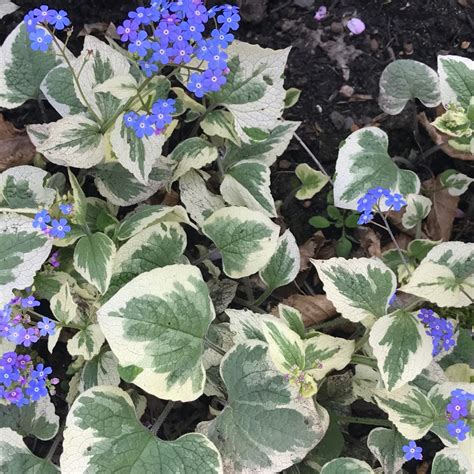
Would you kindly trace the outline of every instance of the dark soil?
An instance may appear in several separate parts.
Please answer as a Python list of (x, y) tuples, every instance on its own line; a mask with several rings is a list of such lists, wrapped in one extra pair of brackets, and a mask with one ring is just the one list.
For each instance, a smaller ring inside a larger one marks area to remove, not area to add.
[[(270, 0), (264, 20), (256, 24), (252, 18), (247, 18), (238, 34), (239, 39), (274, 49), (293, 46), (286, 72), (286, 86), (302, 89), (300, 102), (286, 113), (286, 118), (303, 122), (298, 133), (331, 174), (334, 169), (339, 143), (355, 129), (371, 123), (378, 124), (389, 133), (391, 155), (406, 158), (405, 164), (416, 171), (422, 179), (427, 179), (448, 168), (455, 168), (472, 176), (472, 163), (453, 160), (440, 151), (424, 158), (422, 154), (434, 146), (422, 129), (417, 132), (414, 105), (398, 117), (386, 117), (377, 105), (379, 77), (385, 66), (395, 59), (404, 58), (415, 59), (435, 68), (437, 54), (451, 54), (474, 57), (474, 9), (464, 7), (456, 0), (335, 0), (329, 6), (330, 17), (319, 23), (313, 19), (314, 13), (323, 1), (315, 0), (309, 9), (297, 7), (294, 0)], [(77, 37), (84, 24), (111, 22), (117, 25), (142, 2), (102, 0), (49, 0), (49, 7), (67, 10), (76, 30), (70, 46), (75, 53), (80, 52), (82, 39)], [(282, 210), (286, 222), (301, 243), (308, 239), (315, 230), (307, 222), (311, 216), (322, 213), (326, 206), (326, 194), (321, 192), (312, 202), (304, 203), (289, 199)], [(300, 162), (313, 162), (294, 139), (289, 148), (275, 168), (272, 179), (274, 198), (284, 201), (294, 184), (288, 173)], [(207, 416), (207, 404), (202, 401), (186, 405), (172, 412), (160, 435), (172, 438), (193, 428), (197, 420), (188, 418), (197, 413), (201, 420)], [(345, 80), (341, 70), (317, 44), (318, 29), (322, 31), (322, 41), (335, 40), (341, 36), (348, 47), (353, 46), (360, 51), (359, 56), (348, 64), (350, 75)], [(0, 20), (0, 44), (21, 20), (26, 12), (47, 2), (44, 0), (14, 0), (21, 7), (18, 11)], [(36, 101), (13, 110), (1, 112), (18, 127), (44, 121)], [(472, 226), (466, 224), (472, 219), (474, 206), (468, 206), (473, 192), (464, 194), (460, 206), (466, 213), (464, 220), (453, 233), (457, 240), (472, 241)], [(367, 28), (363, 34), (356, 36), (350, 35), (340, 22), (353, 15), (363, 19)], [(66, 350), (56, 352), (62, 359), (51, 361), (56, 369), (67, 367)], [(155, 401), (146, 417), (151, 419), (163, 409)], [(355, 89), (351, 99), (338, 92), (345, 84)], [(65, 413), (66, 406), (60, 395), (54, 399), (60, 412)], [(48, 120), (56, 120), (55, 111), (47, 109)], [(39, 443), (37, 452), (47, 450), (47, 444), (43, 448)]]

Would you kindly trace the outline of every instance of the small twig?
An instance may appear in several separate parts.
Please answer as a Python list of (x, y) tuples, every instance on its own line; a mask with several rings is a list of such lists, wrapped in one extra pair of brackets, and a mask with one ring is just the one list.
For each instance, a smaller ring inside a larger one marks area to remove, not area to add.
[(294, 135), (302, 147), (308, 154), (313, 160), (323, 174), (325, 174), (328, 178), (330, 183), (334, 186), (334, 183), (330, 176), (327, 172), (322, 164), (316, 157), (314, 154), (305, 143), (299, 136), (299, 135), (295, 133)]
[(175, 403), (176, 402), (169, 400), (171, 401), (168, 401), (165, 407), (158, 418), (149, 430), (156, 436), (161, 426), (173, 408)]
[(211, 341), (207, 338), (205, 338), (204, 341), (205, 345), (207, 346), (219, 354), (223, 356), (227, 353), (220, 347)]

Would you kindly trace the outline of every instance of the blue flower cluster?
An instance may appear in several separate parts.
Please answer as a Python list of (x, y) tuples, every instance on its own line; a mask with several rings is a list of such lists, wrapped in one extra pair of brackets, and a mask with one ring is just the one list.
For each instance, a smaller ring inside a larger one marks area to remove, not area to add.
[(164, 128), (172, 122), (172, 115), (176, 110), (175, 105), (176, 101), (173, 99), (160, 99), (154, 103), (151, 109), (151, 114), (144, 114), (140, 115), (134, 112), (130, 112), (124, 115), (124, 121), (126, 126), (133, 129), (137, 137), (141, 138), (155, 134), (163, 134)]
[(373, 211), (379, 211), (380, 204), (382, 199), (385, 199), (385, 206), (398, 212), (404, 206), (406, 205), (406, 202), (401, 194), (395, 193), (391, 194), (390, 190), (380, 187), (369, 189), (363, 197), (358, 200), (358, 205), (357, 210), (362, 213), (359, 218), (358, 223), (359, 225), (366, 224), (374, 219)]
[[(71, 230), (68, 220), (66, 218), (52, 219), (48, 211), (43, 209), (34, 216), (33, 227), (39, 229), (46, 235), (60, 239), (65, 238), (66, 236)], [(65, 204), (61, 204), (59, 207), (63, 215), (70, 215), (73, 210), (72, 204), (67, 203)], [(51, 227), (47, 225), (51, 223)]]
[[(52, 369), (39, 364), (35, 367), (30, 356), (26, 354), (18, 354), (14, 352), (5, 352), (0, 360), (0, 398), (18, 406), (25, 405), (47, 395), (48, 389), (52, 392), (53, 386), (60, 381), (56, 379), (48, 380), (48, 375), (52, 374)], [(25, 310), (38, 306), (41, 304), (31, 295), (24, 298), (18, 296), (14, 298), (0, 310), (0, 336), (17, 345), (28, 348), (42, 336), (49, 336), (54, 335), (56, 326), (53, 321), (44, 316), (35, 326), (32, 322), (30, 317)]]
[(433, 310), (423, 308), (418, 312), (418, 317), (427, 328), (426, 333), (432, 338), (433, 344), (433, 350), (432, 355), (435, 356), (439, 354), (442, 350), (447, 351), (455, 345), (455, 341), (453, 337), (454, 333), (454, 328), (452, 323), (436, 316)]
[(447, 416), (450, 422), (447, 426), (448, 433), (460, 441), (464, 441), (470, 430), (470, 428), (465, 419), (468, 415), (469, 411), (468, 403), (474, 401), (474, 394), (461, 389), (456, 389), (451, 392), (451, 398), (449, 403), (447, 406)]
[(404, 458), (408, 461), (414, 459), (418, 460), (422, 460), (423, 456), (422, 455), (422, 448), (418, 446), (417, 445), (415, 441), (411, 440), (410, 440), (408, 444), (403, 446), (402, 449), (404, 453)]
[(42, 28), (38, 28), (39, 25), (51, 25), (56, 30), (62, 30), (71, 24), (66, 12), (63, 10), (58, 10), (50, 9), (45, 5), (39, 6), (41, 7), (30, 11), (24, 18), (24, 23), (29, 34), (29, 38), (31, 42), (31, 48), (36, 51), (47, 51), (53, 39), (49, 32)]
[[(199, 60), (197, 68), (193, 66), (190, 70), (199, 70), (189, 75), (187, 88), (201, 99), (206, 93), (218, 91), (226, 83), (229, 70), (227, 66), (228, 56), (225, 50), (234, 39), (232, 32), (239, 28), (240, 18), (237, 7), (229, 5), (214, 7), (208, 10), (204, 5), (202, 0), (154, 0), (148, 8), (140, 7), (129, 13), (128, 18), (116, 29), (122, 41), (129, 42), (128, 48), (129, 52), (139, 57), (139, 65), (146, 76), (150, 77), (164, 65), (184, 66), (194, 59)], [(156, 120), (157, 113), (153, 110), (151, 116), (138, 116), (132, 113), (126, 115), (125, 122), (136, 130), (139, 137), (149, 136), (156, 130), (162, 130), (169, 122), (164, 121), (163, 124)], [(210, 37), (204, 38), (206, 26), (211, 18), (215, 27), (210, 32)], [(154, 104), (159, 109), (160, 105)]]

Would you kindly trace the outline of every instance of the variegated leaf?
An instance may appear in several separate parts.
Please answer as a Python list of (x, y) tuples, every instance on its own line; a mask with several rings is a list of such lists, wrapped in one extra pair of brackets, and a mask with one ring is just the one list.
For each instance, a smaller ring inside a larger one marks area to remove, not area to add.
[(298, 200), (306, 200), (311, 199), (319, 192), (320, 192), (329, 181), (329, 177), (320, 171), (315, 170), (305, 163), (297, 166), (295, 170), (295, 174), (300, 181), (301, 185), (295, 196)]
[(473, 472), (474, 466), (472, 461), (474, 458), (472, 456), (470, 461), (459, 449), (453, 448), (445, 448), (437, 453), (434, 457), (431, 472), (433, 474), (470, 474)]
[(401, 474), (403, 471), (402, 467), (406, 460), (405, 460), (402, 447), (408, 444), (408, 440), (401, 435), (397, 430), (384, 428), (375, 428), (370, 433), (367, 440), (367, 446), (380, 463), (383, 469), (383, 472), (393, 474)]
[(319, 474), (374, 474), (374, 472), (370, 466), (364, 461), (358, 459), (346, 457), (340, 457), (342, 458), (335, 459), (325, 464), (322, 468)]
[(85, 360), (89, 360), (98, 355), (105, 340), (105, 338), (98, 324), (88, 324), (77, 332), (72, 338), (68, 340), (67, 349), (71, 356), (82, 356)]
[(447, 170), (440, 175), (440, 181), (443, 186), (447, 188), (448, 193), (453, 196), (459, 196), (465, 193), (474, 179), (471, 178), (461, 173), (457, 173), (455, 169)]
[(404, 213), (402, 217), (402, 224), (405, 229), (411, 229), (420, 224), (427, 217), (431, 210), (432, 204), (430, 199), (421, 195), (413, 194), (409, 194), (406, 198), (407, 205)]
[(113, 352), (119, 360), (121, 366), (132, 375), (127, 379), (146, 391), (160, 398), (185, 401), (194, 400), (202, 394), (205, 381), (205, 373), (201, 359), (203, 351), (203, 340), (210, 324), (215, 315), (207, 287), (198, 268), (188, 265), (171, 265), (141, 274), (117, 292), (98, 312), (99, 323)]
[(474, 96), (474, 61), (466, 57), (451, 55), (438, 55), (438, 72), (440, 80), (441, 96), (442, 103), (446, 106), (451, 103), (455, 103), (460, 105), (466, 110), (468, 109), (472, 96)]

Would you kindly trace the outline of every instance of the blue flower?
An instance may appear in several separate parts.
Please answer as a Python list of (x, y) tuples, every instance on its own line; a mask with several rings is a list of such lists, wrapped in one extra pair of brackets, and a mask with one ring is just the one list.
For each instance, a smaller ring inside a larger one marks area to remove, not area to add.
[(158, 66), (152, 62), (150, 61), (142, 61), (144, 60), (138, 62), (141, 70), (145, 73), (146, 77), (150, 77), (154, 74), (153, 73), (158, 71)]
[(70, 203), (67, 203), (59, 205), (59, 207), (61, 211), (64, 215), (68, 215), (72, 213), (73, 209), (73, 205)]
[(151, 136), (154, 132), (153, 124), (153, 120), (148, 116), (144, 115), (139, 117), (136, 121), (134, 128), (136, 135), (139, 139), (145, 136)]
[(49, 375), (53, 372), (52, 371), (51, 367), (46, 367), (45, 368), (43, 364), (38, 364), (35, 369), (36, 370), (32, 370), (31, 375), (32, 378), (41, 379), (46, 379), (48, 375)]
[(201, 23), (187, 22), (185, 21), (180, 24), (180, 28), (182, 29), (182, 34), (185, 39), (188, 40), (198, 41), (202, 39), (202, 33), (206, 27)]
[(201, 40), (203, 41), (198, 42), (196, 51), (195, 52), (197, 58), (204, 61), (208, 61), (212, 59), (213, 54), (216, 50), (212, 43), (210, 41), (206, 40)]
[(42, 5), (39, 9), (37, 8), (33, 10), (33, 13), (40, 23), (41, 22), (46, 23), (50, 23), (53, 19), (55, 15), (56, 14), (57, 14), (56, 10), (50, 10), (48, 6), (44, 5)]
[(193, 21), (196, 22), (206, 23), (208, 20), (208, 13), (206, 8), (202, 5), (194, 5), (194, 7), (190, 9), (187, 13), (188, 19)]
[(39, 22), (39, 19), (35, 16), (33, 12), (30, 12), (24, 16), (24, 21), (26, 28), (26, 29), (29, 33), (35, 31), (37, 26)]
[(125, 20), (122, 25), (117, 28), (117, 33), (121, 36), (120, 40), (124, 42), (128, 41), (132, 41), (136, 39), (139, 25), (136, 21), (130, 20)]
[(4, 396), (6, 400), (13, 404), (18, 405), (22, 404), (22, 401), (24, 397), (24, 395), (21, 389), (22, 388), (17, 387), (12, 390), (6, 392)]
[(173, 24), (169, 24), (165, 22), (160, 22), (159, 26), (155, 31), (155, 36), (163, 47), (168, 45), (173, 37), (175, 36), (178, 30), (177, 26)]
[(467, 433), (471, 430), (470, 429), (466, 422), (463, 420), (458, 420), (457, 422), (453, 423), (449, 423), (447, 426), (448, 433), (453, 437), (457, 438), (460, 441), (464, 441), (466, 438)]
[(408, 461), (412, 459), (420, 460), (423, 458), (422, 453), (422, 448), (417, 446), (415, 441), (411, 440), (410, 440), (408, 444), (402, 447), (404, 454), (405, 459)]
[(193, 52), (193, 48), (188, 42), (179, 42), (175, 43), (172, 49), (174, 58), (173, 60), (175, 64), (187, 63), (191, 61), (191, 56)]
[(169, 62), (169, 57), (173, 54), (173, 50), (164, 46), (160, 43), (152, 43), (152, 48), (154, 52), (152, 57), (153, 61), (163, 64), (168, 64)]
[(224, 70), (227, 66), (227, 61), (228, 57), (227, 53), (224, 52), (226, 51), (218, 51), (216, 48), (212, 53), (212, 54), (209, 60), (209, 68), (212, 69), (219, 69)]
[(450, 399), (450, 403), (447, 406), (447, 410), (452, 420), (458, 420), (459, 418), (467, 416), (468, 412), (468, 404), (466, 400), (459, 399), (455, 397)]
[(43, 336), (51, 336), (55, 334), (56, 325), (55, 322), (50, 319), (46, 317), (43, 317), (41, 321), (37, 323), (37, 326), (40, 331), (40, 335)]
[(433, 320), (434, 316), (434, 311), (430, 309), (423, 308), (421, 309), (420, 309), (418, 314), (418, 318), (420, 318), (422, 323), (426, 325), (427, 324), (428, 324)]
[(37, 301), (33, 295), (31, 295), (26, 298), (22, 298), (21, 300), (21, 304), (22, 308), (30, 308), (40, 306), (40, 302), (38, 300)]
[(474, 393), (470, 393), (462, 389), (456, 389), (451, 392), (451, 396), (454, 397), (455, 397), (461, 400), (467, 400), (474, 401)]
[(51, 35), (42, 29), (38, 29), (29, 33), (29, 38), (31, 42), (31, 48), (35, 51), (39, 50), (43, 52), (47, 51), (52, 41)]
[(50, 231), (50, 235), (56, 238), (62, 239), (63, 238), (71, 231), (71, 227), (68, 224), (68, 220), (64, 218), (60, 218), (62, 219), (52, 221), (52, 228)]
[(52, 19), (49, 20), (49, 24), (50, 23), (58, 30), (63, 30), (63, 29), (71, 24), (71, 22), (67, 16), (68, 15), (66, 11), (62, 10), (60, 10), (57, 12), (53, 10)]
[(21, 325), (17, 324), (19, 325), (12, 326), (7, 337), (9, 341), (19, 345), (23, 343), (26, 332), (25, 328)]
[(227, 48), (227, 47), (234, 39), (234, 35), (228, 32), (225, 32), (218, 29), (213, 29), (211, 33), (211, 35), (214, 41), (214, 43), (223, 48)]
[(235, 30), (239, 29), (240, 15), (231, 11), (227, 10), (221, 15), (217, 16), (217, 22), (221, 24), (221, 30), (225, 32), (229, 32), (229, 30)]
[(396, 211), (400, 211), (402, 207), (406, 206), (406, 201), (404, 200), (402, 195), (400, 194), (394, 193), (396, 194), (390, 195), (388, 196), (385, 203), (386, 205), (387, 206), (392, 208)]
[(46, 388), (46, 385), (44, 380), (31, 380), (28, 385), (28, 386), (25, 391), (27, 395), (32, 399), (30, 400), (36, 401), (40, 398), (46, 396), (48, 392)]
[(131, 53), (135, 53), (142, 57), (146, 56), (147, 52), (151, 47), (151, 42), (147, 38), (149, 37), (145, 31), (140, 31), (135, 38), (131, 44), (129, 44), (128, 49)]
[(46, 224), (50, 222), (51, 218), (47, 210), (42, 210), (36, 214), (33, 221), (33, 224), (32, 224), (34, 228), (39, 228), (40, 230), (44, 230), (48, 227), (47, 226)]
[(188, 90), (192, 92), (197, 96), (195, 97), (201, 98), (205, 95), (206, 91), (204, 83), (204, 78), (202, 74), (194, 73), (190, 76), (190, 79), (187, 85)]
[(136, 122), (139, 117), (138, 114), (132, 111), (125, 114), (123, 119), (125, 124), (127, 128), (135, 128)]
[(23, 341), (22, 343), (24, 347), (30, 347), (33, 343), (37, 342), (39, 338), (38, 335), (39, 332), (34, 328), (28, 328), (23, 335)]
[(363, 197), (358, 200), (358, 204), (357, 211), (360, 212), (368, 212), (368, 213), (372, 212), (372, 210), (377, 201), (376, 197), (368, 193), (366, 193)]
[(363, 225), (368, 223), (373, 220), (374, 216), (372, 213), (368, 212), (365, 212), (360, 215), (358, 221), (356, 222), (360, 225)]
[(205, 86), (207, 91), (219, 91), (224, 84), (226, 83), (227, 79), (222, 70), (213, 70), (209, 69), (203, 73), (204, 81)]
[(134, 20), (137, 24), (141, 24), (145, 25), (149, 24), (151, 20), (150, 19), (149, 14), (150, 12), (148, 8), (140, 7), (133, 11), (128, 14), (128, 15), (130, 19)]

